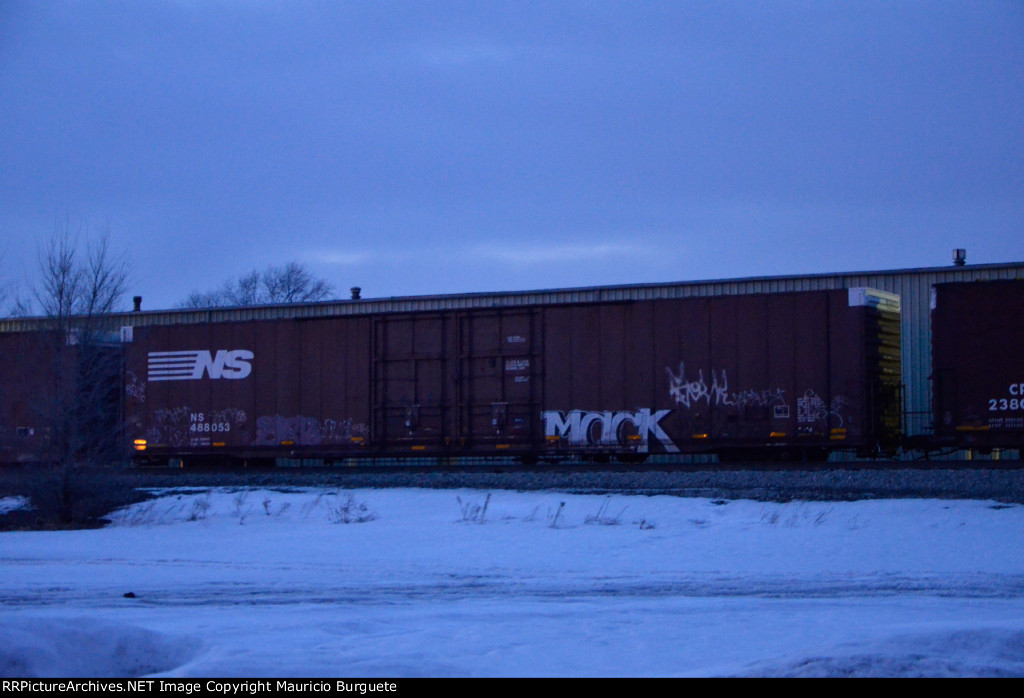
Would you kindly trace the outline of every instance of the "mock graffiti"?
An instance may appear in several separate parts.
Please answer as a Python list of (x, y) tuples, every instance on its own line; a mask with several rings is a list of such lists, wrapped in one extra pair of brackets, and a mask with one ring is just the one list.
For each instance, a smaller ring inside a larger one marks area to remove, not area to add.
[(677, 405), (690, 409), (702, 403), (706, 406), (765, 407), (775, 407), (777, 416), (781, 414), (788, 416), (788, 408), (785, 397), (785, 391), (779, 388), (753, 389), (749, 388), (730, 393), (726, 369), (711, 370), (711, 383), (709, 384), (702, 370), (698, 370), (696, 377), (687, 377), (684, 361), (679, 363), (678, 373), (666, 366), (666, 372), (669, 378), (669, 395)]
[(638, 452), (648, 452), (652, 438), (662, 445), (666, 452), (679, 453), (678, 449), (659, 423), (672, 410), (660, 410), (652, 412), (648, 407), (634, 411), (595, 411), (573, 410), (566, 413), (554, 410), (542, 412), (541, 416), (545, 423), (545, 436), (563, 438), (573, 447), (635, 447)]

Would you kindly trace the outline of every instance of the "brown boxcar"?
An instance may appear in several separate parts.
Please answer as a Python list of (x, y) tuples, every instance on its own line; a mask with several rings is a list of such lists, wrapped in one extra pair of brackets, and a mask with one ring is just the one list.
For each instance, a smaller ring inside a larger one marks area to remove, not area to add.
[(125, 428), (139, 459), (231, 457), (243, 460), (280, 457), (295, 452), (315, 457), (342, 456), (366, 448), (371, 414), (369, 384), (371, 318), (347, 317), (322, 320), (282, 320), (181, 325), (135, 328), (125, 361)]
[(124, 453), (121, 423), (121, 346), (116, 337), (93, 331), (89, 340), (80, 343), (80, 331), (44, 330), (0, 334), (0, 463), (57, 462), (72, 458), (80, 462), (109, 462), (122, 459)]
[(899, 437), (899, 318), (897, 297), (864, 289), (698, 298), (547, 309), (546, 316), (543, 410), (545, 436), (556, 448), (618, 450), (633, 444), (637, 452), (716, 452), (723, 456), (795, 458), (826, 455), (830, 449), (849, 448), (868, 453), (894, 446)]
[(537, 458), (577, 457), (639, 459), (650, 453), (702, 453), (820, 457), (836, 447), (871, 452), (894, 445), (899, 436), (899, 314), (897, 297), (865, 289), (835, 291), (377, 314), (298, 320), (270, 320), (136, 328), (126, 359), (126, 431), (142, 458), (229, 456), (242, 459), (301, 457), (336, 459), (360, 456), (474, 455)]
[(1001, 281), (937, 284), (933, 289), (932, 318), (932, 340), (934, 413), (935, 435), (940, 445), (983, 449), (1000, 448), (1024, 449), (1024, 280)]
[(55, 395), (55, 362), (50, 359), (48, 349), (56, 344), (56, 336), (46, 332), (24, 332), (0, 335), (0, 438), (0, 463), (37, 462), (45, 459), (51, 449)]

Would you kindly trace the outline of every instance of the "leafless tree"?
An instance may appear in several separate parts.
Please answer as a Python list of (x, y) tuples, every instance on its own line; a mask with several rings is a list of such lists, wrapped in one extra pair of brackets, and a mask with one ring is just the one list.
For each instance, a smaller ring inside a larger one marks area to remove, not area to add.
[(198, 309), (211, 308), (225, 305), (219, 291), (211, 292), (201, 292), (195, 291), (188, 295), (179, 305), (180, 308), (191, 309)]
[(238, 306), (263, 304), (273, 302), (262, 286), (262, 274), (255, 270), (240, 277), (236, 282), (225, 284), (222, 292), (227, 305), (233, 305)]
[(39, 283), (33, 290), (31, 300), (20, 302), (25, 314), (38, 313), (52, 321), (49, 325), (61, 328), (75, 327), (80, 330), (96, 324), (96, 320), (116, 310), (126, 291), (130, 267), (126, 257), (112, 250), (109, 240), (109, 233), (105, 231), (83, 245), (79, 237), (85, 229), (73, 230), (69, 221), (57, 223), (51, 236), (38, 250)]
[(40, 460), (58, 465), (49, 497), (61, 523), (71, 522), (82, 495), (77, 488), (76, 469), (117, 461), (124, 451), (118, 422), (121, 372), (121, 351), (118, 328), (110, 326), (109, 314), (117, 309), (127, 290), (129, 267), (126, 257), (113, 251), (106, 231), (82, 243), (87, 231), (84, 226), (74, 230), (67, 221), (57, 223), (51, 236), (38, 250), (39, 280), (24, 308), (41, 315), (35, 360), (52, 383), (40, 389), (35, 410), (38, 416)]
[[(5, 273), (0, 278), (0, 307), (6, 306), (10, 291), (9, 282), (9, 275)], [(5, 258), (5, 250), (0, 250), (0, 270), (3, 269)]]
[(66, 326), (73, 314), (76, 305), (80, 305), (79, 299), (83, 280), (83, 273), (75, 259), (76, 255), (77, 240), (68, 228), (58, 226), (51, 237), (38, 252), (40, 278), (38, 287), (33, 291), (33, 295), (43, 315), (53, 320), (58, 327)]
[(290, 303), (307, 302), (323, 300), (329, 297), (334, 290), (325, 280), (317, 279), (306, 269), (294, 261), (281, 267), (270, 267), (263, 273), (263, 285), (272, 302)]
[(122, 448), (117, 423), (119, 413), (121, 350), (117, 329), (109, 326), (108, 315), (117, 309), (127, 290), (129, 269), (126, 257), (112, 250), (109, 233), (102, 232), (82, 244), (81, 239), (87, 231), (84, 225), (74, 230), (68, 221), (56, 223), (52, 234), (39, 250), (39, 282), (32, 294), (31, 308), (41, 314), (44, 331), (40, 335), (40, 355), (52, 369), (46, 369), (53, 382), (51, 388), (40, 393), (40, 417), (47, 436), (43, 458), (60, 465), (90, 465), (114, 459)]
[(218, 290), (206, 292), (193, 292), (179, 306), (185, 308), (204, 308), (224, 306), (237, 306), (308, 302), (315, 302), (330, 299), (335, 290), (327, 281), (315, 277), (306, 267), (294, 261), (281, 266), (269, 266), (264, 271), (254, 270), (226, 284)]
[(76, 312), (86, 318), (97, 318), (115, 311), (126, 292), (129, 273), (129, 265), (125, 255), (111, 251), (108, 234), (104, 233), (101, 237), (89, 244), (86, 251), (86, 257), (82, 266), (82, 278)]
[(17, 449), (19, 456), (31, 449), (38, 463), (18, 470), (18, 488), (32, 500), (31, 520), (42, 526), (86, 526), (121, 503), (108, 475), (95, 466), (123, 463), (124, 447), (120, 426), (120, 410), (122, 359), (119, 326), (110, 316), (122, 302), (128, 285), (129, 267), (126, 256), (115, 251), (106, 232), (92, 234), (84, 224), (74, 227), (68, 218), (56, 223), (50, 236), (38, 246), (36, 283), (14, 300), (16, 314), (35, 317), (25, 323), (30, 329), (1, 337), (18, 358), (16, 371), (7, 371), (5, 385), (0, 387), (17, 400), (4, 406), (9, 415), (18, 415)]

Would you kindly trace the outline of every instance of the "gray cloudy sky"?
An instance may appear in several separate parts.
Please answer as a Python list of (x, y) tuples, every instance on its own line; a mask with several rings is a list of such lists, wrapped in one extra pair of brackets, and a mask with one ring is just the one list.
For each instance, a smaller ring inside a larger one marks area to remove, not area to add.
[(945, 265), (954, 247), (968, 247), (969, 263), (1024, 261), (1024, 3), (1008, 1), (810, 1), (446, 2), (197, 0), (100, 2), (0, 0), (0, 270), (16, 287), (30, 283), (36, 247), (61, 218), (109, 233), (134, 261), (133, 293), (142, 294), (147, 308), (174, 306), (192, 290), (207, 290), (254, 267), (298, 259), (346, 293), (358, 284), (369, 297)]

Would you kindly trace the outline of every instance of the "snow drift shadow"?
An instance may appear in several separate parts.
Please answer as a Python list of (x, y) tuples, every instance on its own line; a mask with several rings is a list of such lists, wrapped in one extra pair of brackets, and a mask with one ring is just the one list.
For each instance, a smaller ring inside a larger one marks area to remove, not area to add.
[(795, 660), (757, 663), (735, 676), (746, 677), (804, 677), (833, 678), (837, 677), (886, 678), (960, 677), (965, 678), (1024, 677), (1024, 632), (1005, 629), (974, 629), (924, 635), (896, 636), (887, 640), (861, 645), (842, 645), (829, 656), (813, 656)]
[(140, 628), (85, 618), (41, 618), (29, 623), (0, 620), (0, 678), (82, 677), (136, 677), (170, 670), (188, 661), (197, 653), (196, 642), (182, 638), (172, 638)]

